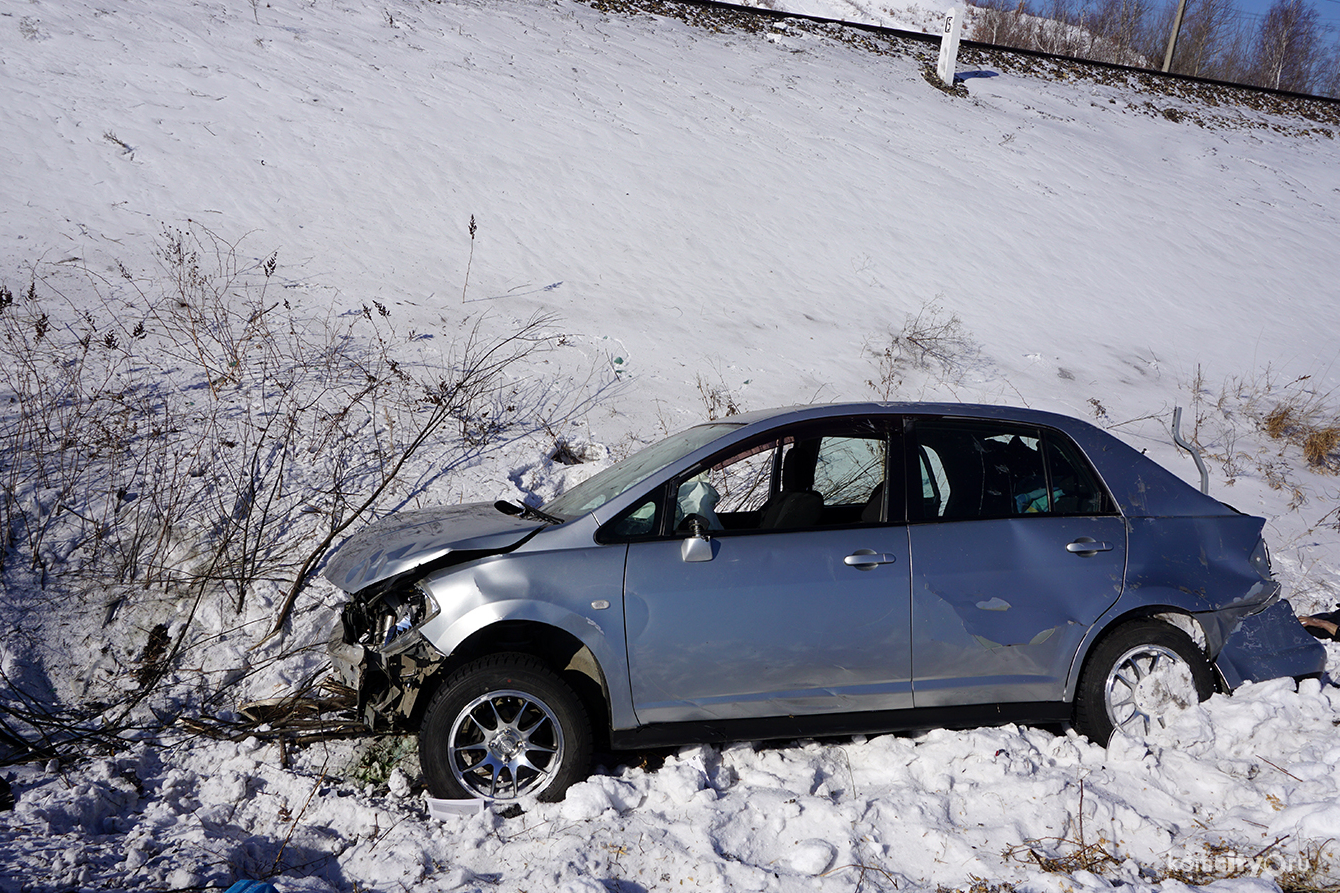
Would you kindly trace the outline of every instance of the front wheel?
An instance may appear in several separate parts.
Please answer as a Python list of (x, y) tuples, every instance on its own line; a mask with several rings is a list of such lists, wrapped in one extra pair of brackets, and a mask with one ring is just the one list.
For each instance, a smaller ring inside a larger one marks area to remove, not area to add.
[(582, 778), (590, 767), (592, 735), (586, 709), (571, 687), (538, 660), (527, 655), (503, 654), (476, 660), (449, 677), (429, 704), (419, 735), (420, 762), (429, 791), (438, 798), (455, 799), (513, 800), (526, 795), (549, 801), (560, 800), (570, 785)]
[(1086, 662), (1076, 696), (1076, 727), (1097, 744), (1106, 745), (1115, 730), (1134, 736), (1146, 734), (1154, 727), (1164, 727), (1174, 714), (1209, 697), (1215, 690), (1213, 671), (1206, 657), (1191, 639), (1179, 629), (1159, 621), (1148, 620), (1129, 623), (1118, 628), (1099, 643)]

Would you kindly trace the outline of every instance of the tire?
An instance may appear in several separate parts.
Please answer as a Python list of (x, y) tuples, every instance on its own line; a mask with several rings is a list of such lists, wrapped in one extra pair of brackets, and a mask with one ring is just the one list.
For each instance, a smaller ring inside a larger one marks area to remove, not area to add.
[(1096, 743), (1106, 746), (1115, 730), (1134, 735), (1146, 735), (1153, 727), (1164, 727), (1175, 713), (1215, 693), (1214, 673), (1203, 652), (1184, 632), (1168, 624), (1151, 619), (1124, 624), (1103, 638), (1088, 657), (1081, 675), (1075, 703), (1075, 724), (1079, 731)]
[(592, 735), (587, 711), (571, 687), (536, 658), (521, 654), (501, 654), (480, 659), (461, 668), (444, 682), (430, 701), (419, 734), (420, 763), (429, 792), (437, 798), (506, 801), (532, 795), (547, 801), (561, 800), (568, 787), (588, 774), (591, 759)]

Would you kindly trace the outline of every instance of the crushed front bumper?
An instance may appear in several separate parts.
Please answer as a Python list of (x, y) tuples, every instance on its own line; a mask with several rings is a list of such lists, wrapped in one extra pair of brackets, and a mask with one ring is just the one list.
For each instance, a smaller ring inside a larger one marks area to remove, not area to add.
[(428, 679), (446, 658), (416, 633), (414, 644), (390, 654), (359, 644), (346, 616), (337, 623), (328, 645), (328, 651), (336, 677), (357, 692), (357, 715), (371, 730), (397, 732), (414, 731), (414, 720), (418, 697)]

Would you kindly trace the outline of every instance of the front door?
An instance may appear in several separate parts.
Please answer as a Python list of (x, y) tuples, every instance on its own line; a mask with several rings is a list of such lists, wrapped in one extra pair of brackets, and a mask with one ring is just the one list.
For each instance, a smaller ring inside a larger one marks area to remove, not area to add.
[[(672, 484), (674, 524), (666, 523), (667, 536), (629, 544), (625, 582), (625, 620), (633, 707), (641, 723), (721, 720), (906, 708), (912, 706), (907, 525), (885, 523), (888, 437), (883, 433), (830, 428), (792, 432), (743, 445), (733, 456), (715, 458)], [(711, 539), (696, 550), (685, 548), (685, 518)]]

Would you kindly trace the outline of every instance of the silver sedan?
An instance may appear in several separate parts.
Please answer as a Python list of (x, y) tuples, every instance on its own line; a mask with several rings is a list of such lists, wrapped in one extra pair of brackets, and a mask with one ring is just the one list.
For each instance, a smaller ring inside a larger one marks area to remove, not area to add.
[(374, 729), (418, 732), (426, 785), (436, 797), (557, 799), (588, 771), (592, 750), (1011, 722), (1070, 723), (1099, 744), (1115, 733), (1142, 734), (1191, 703), (1250, 681), (1320, 674), (1325, 650), (1300, 626), (1272, 576), (1260, 518), (1244, 515), (1189, 486), (1139, 452), (1086, 422), (1053, 413), (992, 406), (916, 404), (855, 404), (802, 407), (736, 416), (690, 428), (606, 469), (542, 507), (476, 504), (395, 514), (346, 540), (328, 565), (325, 576), (351, 595), (330, 650), (336, 667), (359, 694), (360, 715)]

